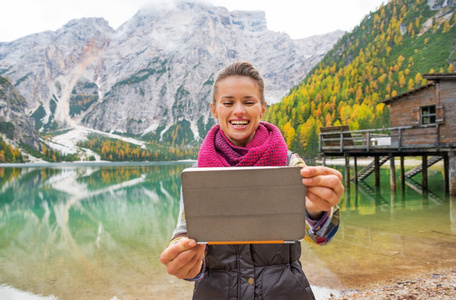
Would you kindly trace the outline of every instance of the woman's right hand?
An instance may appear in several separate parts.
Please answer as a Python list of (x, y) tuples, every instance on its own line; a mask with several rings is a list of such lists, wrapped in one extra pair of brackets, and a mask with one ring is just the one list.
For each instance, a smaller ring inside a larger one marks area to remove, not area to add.
[(182, 238), (175, 243), (167, 247), (162, 253), (159, 260), (165, 265), (169, 274), (175, 276), (180, 279), (191, 279), (195, 277), (200, 273), (206, 245), (202, 244), (197, 244), (195, 240), (186, 238)]

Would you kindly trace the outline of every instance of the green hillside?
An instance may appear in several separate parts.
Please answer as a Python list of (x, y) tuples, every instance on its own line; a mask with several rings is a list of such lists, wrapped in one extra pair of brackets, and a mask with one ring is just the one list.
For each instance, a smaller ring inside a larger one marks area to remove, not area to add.
[(343, 125), (348, 125), (351, 130), (374, 128), (389, 127), (389, 109), (380, 101), (425, 84), (421, 74), (454, 72), (456, 61), (455, 43), (456, 39), (456, 7), (447, 7), (432, 11), (425, 0), (393, 0), (369, 15), (350, 33), (346, 34), (298, 86), (294, 87), (286, 97), (279, 103), (270, 107), (264, 119), (279, 126), (290, 149), (306, 156), (315, 156), (318, 151), (318, 134), (321, 127)]

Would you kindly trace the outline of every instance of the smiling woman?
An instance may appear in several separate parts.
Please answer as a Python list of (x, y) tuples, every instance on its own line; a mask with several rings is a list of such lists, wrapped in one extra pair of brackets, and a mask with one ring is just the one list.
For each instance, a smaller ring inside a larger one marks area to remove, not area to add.
[(260, 90), (260, 85), (252, 77), (240, 76), (231, 76), (221, 79), (215, 83), (214, 99), (211, 108), (214, 117), (219, 120), (220, 128), (225, 134), (228, 139), (236, 146), (244, 146), (252, 140), (259, 125), (259, 121), (264, 115), (266, 108), (266, 103)]
[[(337, 231), (339, 224), (339, 211), (337, 205), (344, 190), (341, 182), (342, 176), (340, 172), (326, 167), (308, 167), (299, 156), (288, 151), (284, 138), (278, 128), (272, 124), (260, 121), (266, 109), (263, 79), (257, 70), (248, 62), (235, 62), (224, 68), (216, 77), (211, 108), (213, 114), (219, 123), (211, 128), (201, 146), (198, 158), (198, 167), (254, 167), (277, 166), (301, 166), (302, 183), (306, 185), (306, 194), (302, 196), (306, 206), (306, 214), (302, 213), (302, 222), (306, 224), (307, 235), (306, 240), (318, 245), (327, 244)], [(301, 245), (299, 241), (289, 244), (249, 244), (209, 245), (197, 244), (195, 240), (187, 238), (187, 229), (182, 196), (178, 224), (168, 248), (163, 251), (160, 258), (161, 262), (166, 265), (168, 273), (181, 279), (196, 281), (193, 299), (262, 299), (266, 297), (273, 299), (301, 299), (310, 300), (315, 298), (300, 263)]]

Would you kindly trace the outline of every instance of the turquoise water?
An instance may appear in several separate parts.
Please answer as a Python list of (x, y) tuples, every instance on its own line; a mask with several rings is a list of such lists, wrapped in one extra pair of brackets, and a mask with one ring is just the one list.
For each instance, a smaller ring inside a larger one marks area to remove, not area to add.
[[(180, 172), (192, 162), (181, 163), (143, 164), (62, 164), (27, 167), (0, 167), (0, 285), (8, 285), (20, 290), (43, 295), (54, 295), (60, 299), (151, 299), (175, 299), (190, 296), (192, 285), (169, 276), (159, 261), (159, 255), (166, 246), (174, 228), (179, 204)], [(456, 201), (444, 195), (442, 170), (433, 167), (429, 172), (431, 193), (423, 194), (407, 185), (403, 192), (399, 181), (396, 194), (392, 195), (389, 186), (389, 169), (382, 169), (381, 189), (376, 190), (370, 177), (364, 184), (350, 187), (341, 202), (342, 221), (339, 233), (331, 244), (321, 248), (303, 242), (303, 267), (312, 284), (337, 289), (348, 288), (357, 284), (439, 267), (456, 266), (454, 255), (456, 247)], [(415, 183), (421, 180), (417, 177)]]
[(148, 286), (165, 271), (158, 262), (159, 255), (166, 246), (174, 228), (179, 203), (180, 173), (189, 163), (175, 164), (153, 164), (109, 166), (96, 166), (24, 168), (0, 168), (1, 187), (0, 196), (0, 284), (10, 285), (18, 289), (44, 295), (52, 294), (62, 299), (106, 299), (122, 295), (134, 295), (140, 287)]
[[(397, 193), (391, 193), (390, 182), (390, 169), (381, 168), (380, 187), (375, 189), (373, 174), (357, 186), (352, 182), (340, 204), (342, 221), (338, 234), (331, 244), (325, 247), (303, 246), (303, 256), (314, 259), (303, 266), (311, 281), (338, 289), (358, 287), (364, 284), (397, 278), (408, 279), (415, 273), (436, 271), (441, 268), (456, 269), (456, 259), (454, 255), (456, 249), (456, 199), (445, 194), (444, 187), (443, 167), (434, 166), (428, 170), (429, 182), (429, 193), (424, 193), (420, 190), (421, 174), (407, 180), (403, 189), (399, 180), (400, 170), (397, 170)], [(345, 169), (338, 168), (343, 174)], [(315, 275), (315, 270), (319, 270)]]

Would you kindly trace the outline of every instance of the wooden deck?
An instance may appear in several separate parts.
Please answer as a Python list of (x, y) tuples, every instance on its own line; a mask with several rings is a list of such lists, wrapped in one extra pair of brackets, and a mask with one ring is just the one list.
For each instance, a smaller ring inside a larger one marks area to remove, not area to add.
[(451, 151), (451, 149), (456, 149), (456, 144), (441, 143), (439, 139), (439, 124), (431, 124), (433, 125), (413, 126), (352, 131), (346, 130), (337, 132), (325, 130), (320, 133), (319, 147), (320, 153), (329, 156), (343, 156), (348, 153), (355, 156), (378, 155), (384, 155), (392, 153), (398, 155), (402, 154), (411, 155), (420, 155)]
[[(350, 186), (350, 179), (356, 183), (373, 173), (375, 174), (375, 185), (380, 186), (379, 167), (389, 160), (391, 171), (391, 189), (396, 191), (395, 157), (401, 157), (401, 176), (402, 186), (405, 186), (405, 178), (411, 175), (404, 173), (404, 156), (419, 156), (422, 160), (422, 165), (415, 169), (412, 176), (421, 172), (423, 190), (427, 192), (427, 168), (438, 160), (444, 160), (445, 188), (451, 195), (456, 196), (456, 171), (455, 163), (456, 143), (445, 143), (440, 140), (440, 124), (430, 124), (429, 125), (394, 127), (390, 128), (349, 131), (347, 126), (343, 126), (322, 128), (319, 139), (319, 148), (325, 165), (325, 157), (341, 156), (345, 157), (346, 172), (345, 177), (346, 188)], [(358, 173), (357, 162), (357, 157), (374, 157), (370, 167), (366, 167)], [(350, 157), (354, 158), (354, 177), (350, 177)]]

